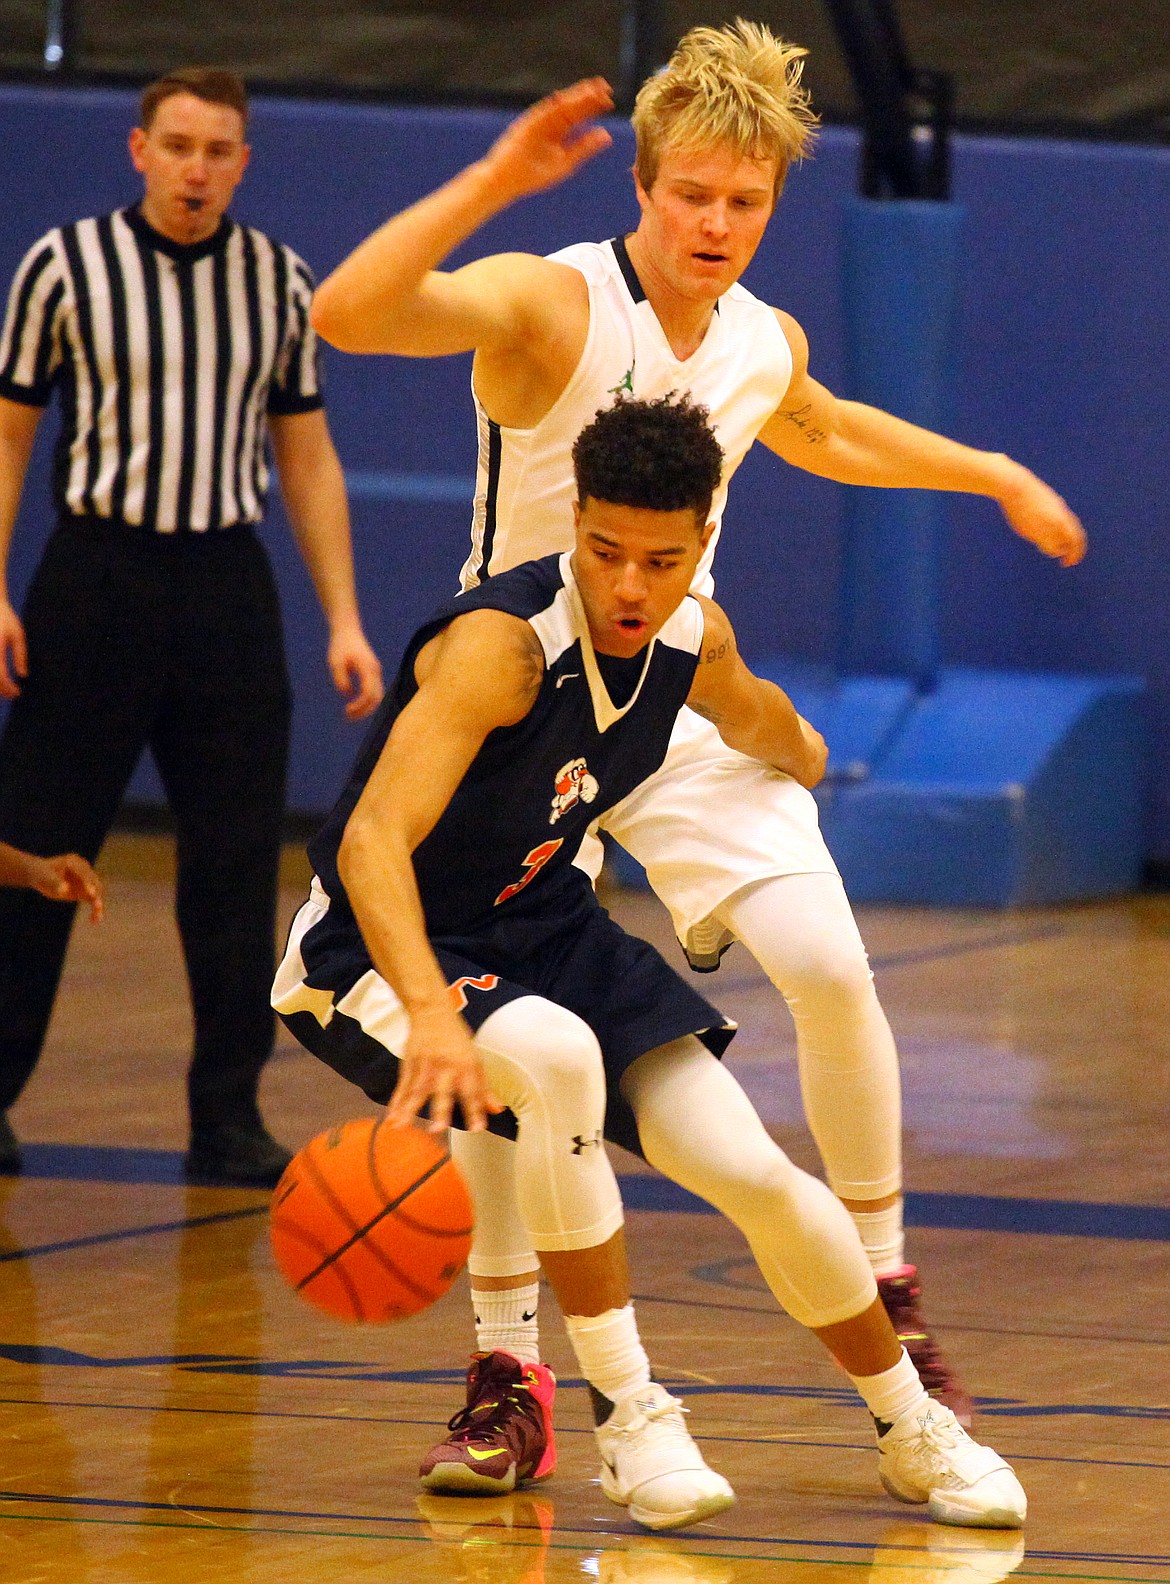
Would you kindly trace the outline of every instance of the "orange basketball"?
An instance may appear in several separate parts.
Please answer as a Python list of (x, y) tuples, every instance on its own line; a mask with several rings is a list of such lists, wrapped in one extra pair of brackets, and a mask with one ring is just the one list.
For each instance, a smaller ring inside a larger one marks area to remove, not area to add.
[(468, 1188), (443, 1143), (417, 1126), (390, 1128), (384, 1120), (360, 1119), (318, 1135), (296, 1154), (275, 1188), (271, 1217), (271, 1237), (276, 1262), (283, 1275), (307, 1301), (336, 1317), (356, 1321), (396, 1321), (426, 1308), (444, 1293), (467, 1260), (473, 1220)]

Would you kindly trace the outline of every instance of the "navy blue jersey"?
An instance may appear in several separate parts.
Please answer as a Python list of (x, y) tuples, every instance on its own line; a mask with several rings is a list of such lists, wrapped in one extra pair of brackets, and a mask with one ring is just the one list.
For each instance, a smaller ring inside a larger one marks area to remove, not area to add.
[[(347, 786), (321, 831), (309, 845), (309, 857), (331, 902), (350, 912), (337, 871), (337, 851), (347, 822), (376, 763), (397, 716), (418, 690), (413, 668), (421, 647), (454, 619), (475, 609), (498, 609), (529, 621), (544, 651), (545, 671), (536, 700), (524, 720), (490, 733), (436, 826), (414, 853), (414, 866), (431, 940), (460, 941), (498, 930), (506, 919), (572, 910), (591, 900), (588, 880), (572, 863), (589, 824), (645, 780), (664, 760), (675, 719), (690, 692), (705, 622), (698, 603), (688, 596), (633, 666), (639, 673), (611, 697), (589, 638), (585, 615), (570, 567), (569, 553), (523, 564), (444, 604), (413, 636), (394, 683), (375, 716)], [(332, 906), (334, 929), (343, 921)]]
[[(397, 997), (374, 969), (337, 871), (337, 852), (346, 825), (398, 715), (417, 691), (413, 665), (422, 646), (460, 614), (482, 608), (500, 609), (529, 621), (544, 650), (545, 672), (533, 706), (521, 722), (490, 734), (434, 829), (413, 855), (430, 940), (455, 1002), (474, 1031), (511, 999), (538, 995), (569, 1009), (591, 1026), (601, 1047), (608, 1087), (606, 1136), (630, 1150), (641, 1150), (635, 1119), (621, 1092), (622, 1075), (643, 1053), (693, 1033), (720, 1056), (735, 1027), (678, 976), (649, 944), (626, 935), (599, 906), (587, 876), (571, 863), (589, 824), (656, 770), (664, 759), (676, 717), (690, 690), (704, 631), (702, 608), (689, 596), (642, 655), (627, 661), (595, 655), (567, 554), (522, 565), (447, 603), (416, 633), (365, 742), (348, 785), (309, 851), (319, 881), (294, 922), (272, 1002), (302, 1044), (381, 1104), (393, 1090), (409, 1022)], [(491, 1131), (515, 1137), (516, 1119), (509, 1112), (490, 1118)]]

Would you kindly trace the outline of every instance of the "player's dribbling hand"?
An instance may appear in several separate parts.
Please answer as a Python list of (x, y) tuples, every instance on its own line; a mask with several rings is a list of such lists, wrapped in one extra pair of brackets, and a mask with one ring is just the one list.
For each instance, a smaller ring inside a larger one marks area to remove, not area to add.
[(485, 1129), (488, 1115), (505, 1109), (488, 1088), (481, 1060), (466, 1023), (454, 1010), (438, 1006), (432, 1010), (420, 1010), (412, 1014), (410, 1033), (401, 1056), (398, 1082), (388, 1105), (387, 1120), (392, 1127), (410, 1124), (429, 1103), (428, 1131), (440, 1132), (449, 1127), (455, 1103), (460, 1106), (467, 1131), (479, 1131)]
[(1059, 561), (1064, 567), (1071, 567), (1083, 560), (1087, 547), (1087, 537), (1082, 524), (1058, 493), (1022, 466), (1009, 491), (1000, 497), (1000, 505), (1009, 524), (1018, 535), (1033, 544), (1043, 553)]
[(54, 901), (88, 903), (91, 923), (99, 923), (104, 915), (104, 897), (101, 880), (87, 860), (74, 852), (39, 860), (38, 872), (33, 880), (33, 889)]
[(612, 136), (603, 128), (585, 126), (589, 121), (613, 109), (612, 91), (603, 78), (588, 78), (548, 95), (512, 122), (484, 157), (500, 190), (513, 199), (536, 193), (565, 180), (586, 161), (611, 144)]

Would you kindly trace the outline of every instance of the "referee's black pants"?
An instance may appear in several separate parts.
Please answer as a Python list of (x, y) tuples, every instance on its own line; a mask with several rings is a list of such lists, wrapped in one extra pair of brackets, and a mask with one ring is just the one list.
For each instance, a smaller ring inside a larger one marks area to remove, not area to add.
[[(29, 669), (0, 740), (0, 838), (44, 856), (73, 850), (95, 860), (144, 746), (153, 753), (176, 821), (178, 856), (177, 913), (194, 1011), (194, 1051), (187, 1081), (193, 1130), (258, 1121), (256, 1095), (259, 1073), (272, 1048), (274, 1025), (269, 999), (274, 967), (275, 906), (291, 705), (278, 600), (266, 552), (249, 528), (167, 536), (115, 523), (74, 519), (53, 533), (35, 575), (24, 609)], [(0, 1111), (16, 1100), (39, 1058), (61, 973), (74, 909), (28, 891), (0, 889)]]

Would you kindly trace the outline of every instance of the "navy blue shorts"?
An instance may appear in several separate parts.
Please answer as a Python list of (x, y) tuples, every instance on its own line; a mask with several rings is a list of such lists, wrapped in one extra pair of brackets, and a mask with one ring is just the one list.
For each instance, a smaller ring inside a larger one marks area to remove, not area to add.
[[(650, 944), (629, 935), (590, 897), (587, 904), (536, 929), (531, 918), (470, 937), (431, 940), (448, 984), (459, 984), (464, 996), (463, 1015), (474, 1031), (502, 1005), (525, 996), (539, 995), (577, 1014), (595, 1033), (603, 1055), (608, 1097), (605, 1133), (608, 1140), (641, 1155), (634, 1115), (619, 1092), (622, 1075), (639, 1056), (691, 1033), (721, 1058), (736, 1027), (684, 981)], [(281, 1012), (282, 1020), (305, 1047), (380, 1104), (386, 1103), (397, 1084), (398, 1057), (351, 1016), (335, 1009), (326, 1023), (308, 1011)], [(324, 929), (311, 930), (301, 942), (308, 986), (343, 994), (373, 967), (363, 949), (340, 952), (336, 936), (320, 949), (329, 934), (327, 916)], [(516, 1118), (508, 1111), (489, 1119), (491, 1131), (515, 1138)]]

